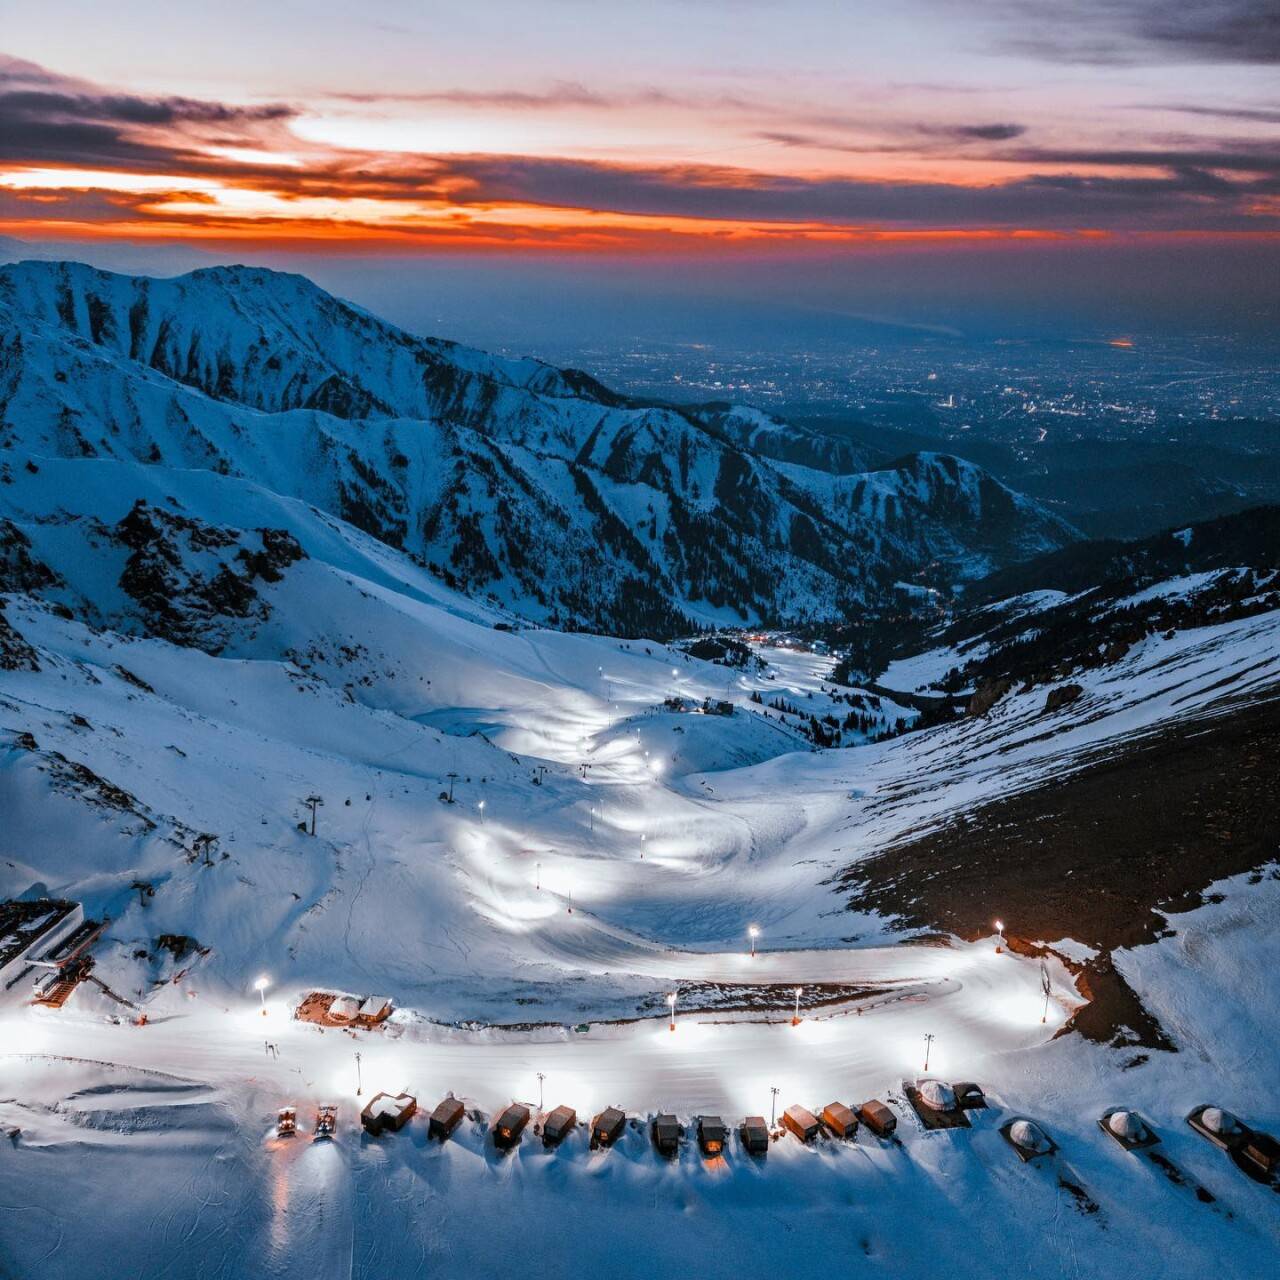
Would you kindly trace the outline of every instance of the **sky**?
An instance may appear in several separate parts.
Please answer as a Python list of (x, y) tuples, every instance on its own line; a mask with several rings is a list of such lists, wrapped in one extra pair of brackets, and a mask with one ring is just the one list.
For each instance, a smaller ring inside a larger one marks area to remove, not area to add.
[[(1166, 316), (1202, 307), (1229, 325), (1271, 322), (1264, 282), (1280, 262), (1280, 10), (1272, 0), (1058, 0), (791, 0), (683, 0), (436, 3), (224, 0), (218, 5), (6, 1), (0, 37), (0, 234), (30, 241), (187, 248), (222, 259), (288, 255), (328, 264), (375, 258), (424, 280), (453, 279), (440, 263), (460, 256), (489, 282), (507, 277), (533, 295), (550, 279), (575, 287), (665, 279), (685, 295), (700, 282), (718, 298), (745, 272), (763, 304), (789, 263), (799, 305), (881, 308), (894, 292), (929, 295), (928, 281), (981, 305), (983, 289), (1025, 310), (1086, 293), (1096, 314), (1118, 304), (1113, 281), (1153, 278), (1147, 313)], [(999, 276), (1026, 275), (1011, 291)]]

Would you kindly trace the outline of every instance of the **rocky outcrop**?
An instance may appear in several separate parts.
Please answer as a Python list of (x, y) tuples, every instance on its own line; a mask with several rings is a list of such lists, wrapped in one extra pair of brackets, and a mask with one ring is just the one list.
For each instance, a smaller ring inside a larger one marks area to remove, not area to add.
[(1051, 714), (1076, 701), (1083, 694), (1083, 686), (1073, 683), (1069, 683), (1052, 689), (1047, 696), (1044, 708), (1044, 714)]

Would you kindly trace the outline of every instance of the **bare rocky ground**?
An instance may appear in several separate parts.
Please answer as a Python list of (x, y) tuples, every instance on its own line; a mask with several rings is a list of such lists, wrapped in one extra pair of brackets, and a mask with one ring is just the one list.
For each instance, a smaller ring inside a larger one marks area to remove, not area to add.
[(1204, 900), (1204, 890), (1217, 879), (1244, 872), (1270, 875), (1280, 842), (1280, 699), (1229, 704), (1224, 714), (1182, 722), (1164, 732), (1102, 755), (1075, 773), (974, 810), (938, 831), (898, 844), (848, 870), (842, 878), (852, 908), (896, 915), (907, 928), (947, 931), (972, 940), (990, 934), (997, 913), (1007, 921), (1012, 939), (1076, 939), (1099, 952), (1079, 972), (1081, 989), (1093, 999), (1067, 1024), (1093, 1040), (1172, 1048), (1159, 1025), (1111, 964), (1111, 951), (1154, 941), (1166, 931), (1164, 911), (1185, 911)]

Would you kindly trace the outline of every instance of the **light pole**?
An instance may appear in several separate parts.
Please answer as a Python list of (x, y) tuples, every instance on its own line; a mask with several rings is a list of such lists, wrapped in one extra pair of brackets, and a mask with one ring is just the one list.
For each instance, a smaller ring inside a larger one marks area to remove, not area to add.
[(669, 1008), (669, 1031), (675, 1032), (675, 1009), (677, 998), (677, 992), (672, 992), (667, 994), (666, 998)]
[(543, 1087), (545, 1077), (544, 1073), (538, 1071), (537, 1076), (539, 1084), (539, 1104), (538, 1109), (540, 1113), (543, 1109), (544, 1094)]
[(540, 891), (540, 862), (535, 864), (536, 869), (535, 878), (535, 889)]
[(998, 919), (994, 922), (997, 932), (998, 939), (996, 949), (996, 954), (1001, 954), (1005, 946), (1004, 927), (1004, 922)]
[(795, 1004), (794, 1013), (791, 1025), (796, 1026), (800, 1024), (800, 1012), (799, 1007), (800, 1001), (803, 991), (802, 987), (795, 987)]
[(478, 810), (481, 823), (484, 824), (484, 813), (486, 805), (485, 799), (478, 802)]
[(750, 939), (750, 952), (751, 958), (755, 958), (757, 941), (760, 932), (758, 926), (754, 925), (749, 926), (748, 932)]
[(774, 1128), (776, 1123), (776, 1101), (781, 1089), (777, 1087), (771, 1087), (771, 1110), (770, 1129)]
[(359, 1098), (362, 1094), (361, 1055), (359, 1051), (354, 1054), (357, 1072), (357, 1087), (356, 1094)]
[(929, 1066), (929, 1060), (932, 1043), (936, 1037), (931, 1033), (926, 1033), (924, 1037), (926, 1045), (926, 1050), (924, 1064), (924, 1069), (927, 1073)]
[(640, 838), (640, 859), (643, 860), (644, 856), (645, 842), (647, 838), (646, 833), (641, 833)]
[(1047, 1015), (1051, 993), (1051, 983), (1050, 976), (1044, 961), (1042, 959), (1041, 964), (1041, 985), (1045, 1000), (1041, 1021), (1044, 1025), (1047, 1021)]
[(270, 982), (269, 978), (264, 975), (256, 979), (254, 983), (254, 989), (259, 992), (261, 1003), (261, 1012), (262, 1016), (267, 1016), (267, 1008), (265, 1004), (265, 989), (269, 986)]

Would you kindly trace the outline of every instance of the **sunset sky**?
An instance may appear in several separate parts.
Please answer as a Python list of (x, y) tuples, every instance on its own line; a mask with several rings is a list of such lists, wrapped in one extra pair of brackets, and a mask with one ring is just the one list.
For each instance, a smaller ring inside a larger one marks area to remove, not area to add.
[(1274, 3), (1233, 0), (1204, 4), (923, 0), (878, 4), (816, 0), (784, 5), (746, 0), (649, 0), (624, 6), (577, 0), (477, 4), (288, 2), (187, 5), (133, 0), (112, 6), (67, 1), (5, 6), (0, 84), (0, 230), (15, 236), (122, 236), (281, 246), (324, 243), (350, 248), (625, 250), (801, 246), (1026, 236), (1275, 235), (1280, 228), (1280, 89), (1276, 77), (1280, 22)]

